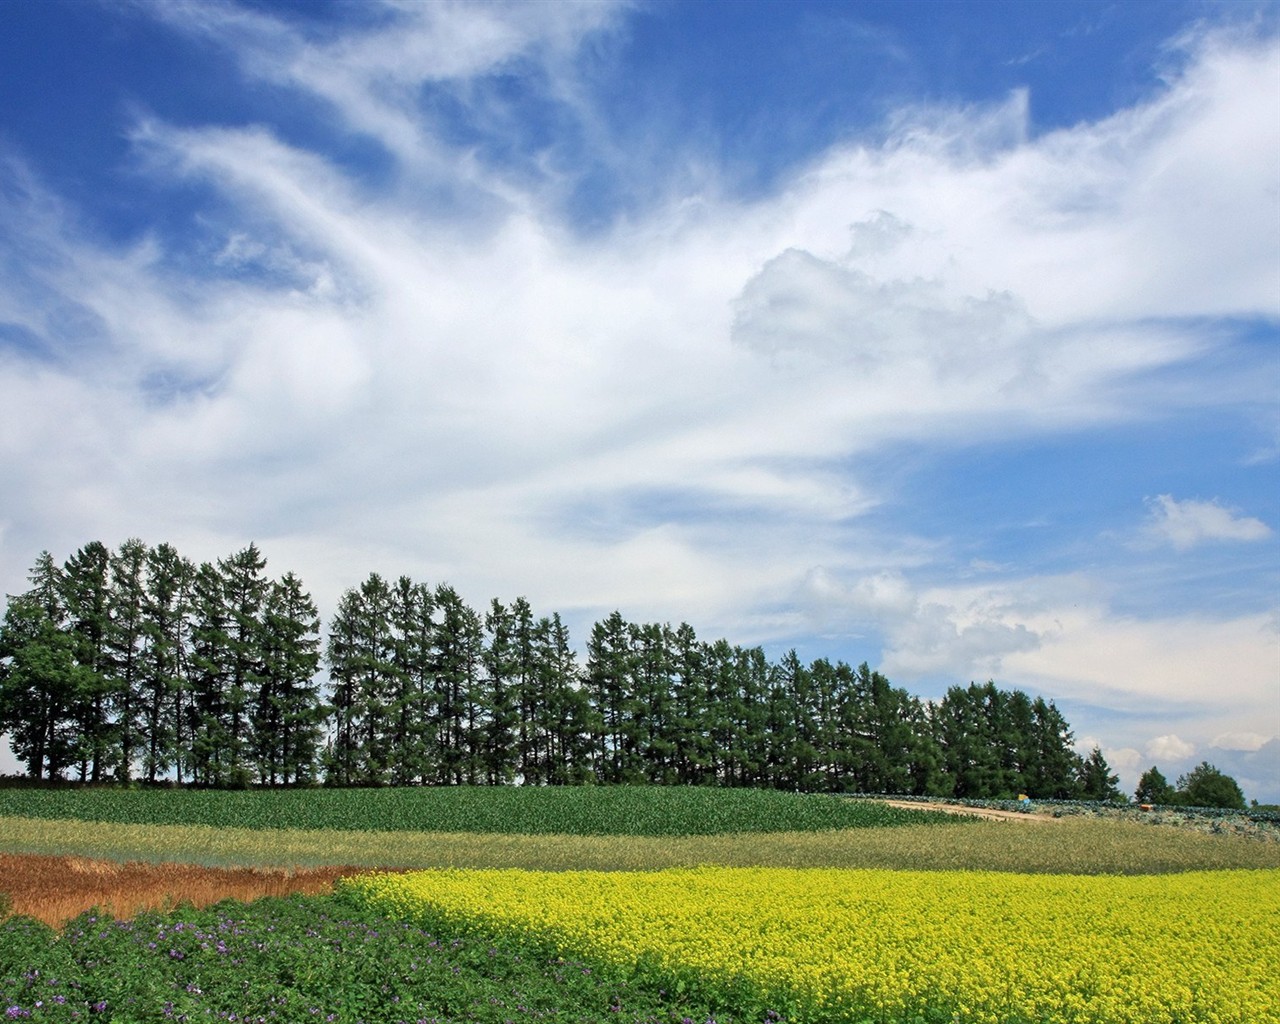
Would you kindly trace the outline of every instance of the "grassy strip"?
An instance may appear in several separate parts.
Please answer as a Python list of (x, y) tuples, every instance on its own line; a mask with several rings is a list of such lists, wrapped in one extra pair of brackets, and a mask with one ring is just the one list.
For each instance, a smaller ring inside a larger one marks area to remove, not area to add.
[(196, 826), (131, 825), (0, 817), (0, 848), (15, 853), (73, 854), (119, 861), (182, 862), (212, 866), (319, 866), (524, 868), (534, 870), (640, 870), (703, 865), (793, 867), (866, 867), (935, 870), (975, 869), (1035, 873), (1108, 874), (1148, 874), (1197, 870), (1280, 867), (1280, 845), (1234, 836), (1217, 836), (1132, 823), (1079, 818), (1063, 821), (1050, 828), (1002, 822), (837, 831), (663, 838), (237, 829)]
[(131, 790), (86, 787), (66, 789), (0, 789), (0, 815), (154, 825), (203, 825), (224, 828), (285, 828), (309, 830), (547, 834), (593, 836), (666, 836), (890, 827), (944, 820), (943, 815), (827, 796), (793, 794), (771, 791), (673, 787), (531, 787), (408, 788), (364, 790), (287, 790), (265, 791)]
[[(714, 1008), (693, 998), (554, 956), (531, 957), (529, 947), (430, 931), (329, 897), (296, 897), (243, 904), (226, 902), (203, 911), (188, 907), (120, 922), (91, 912), (70, 923), (61, 936), (27, 918), (0, 921), (0, 1009), (10, 1019), (56, 1022), (86, 1019), (146, 1024), (165, 1021), (205, 1019), (382, 1024), (463, 1022), (502, 1024), (525, 1021), (595, 1024), (605, 1019), (630, 1024), (674, 1024), (711, 1020)], [(752, 1017), (719, 1013), (718, 1024), (746, 1024)]]

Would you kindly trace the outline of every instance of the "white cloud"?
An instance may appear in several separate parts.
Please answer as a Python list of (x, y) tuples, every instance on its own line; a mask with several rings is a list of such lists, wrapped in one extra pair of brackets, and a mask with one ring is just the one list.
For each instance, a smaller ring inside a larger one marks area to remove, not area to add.
[(945, 377), (950, 367), (1003, 358), (1024, 339), (1034, 325), (1017, 299), (1010, 295), (989, 293), (982, 297), (947, 295), (942, 281), (921, 279), (878, 281), (844, 261), (826, 261), (800, 249), (789, 249), (765, 264), (734, 302), (733, 342), (750, 350), (772, 356), (807, 355), (864, 372), (909, 359), (922, 359), (938, 367)]
[(1122, 794), (1131, 795), (1136, 789), (1141, 775), (1150, 764), (1141, 751), (1131, 747), (1111, 748), (1103, 745), (1103, 753), (1112, 771), (1118, 778), (1117, 786)]
[(1122, 778), (1122, 782), (1132, 776), (1135, 781), (1135, 785), (1127, 788), (1135, 788), (1136, 780), (1139, 775), (1143, 761), (1143, 754), (1135, 748), (1126, 747), (1115, 749), (1104, 749), (1104, 755), (1114, 772)]
[(1247, 799), (1254, 799), (1267, 804), (1280, 804), (1280, 737), (1273, 737), (1254, 751), (1221, 751), (1213, 756), (1215, 767), (1236, 779)]
[(229, 4), (157, 4), (150, 11), (178, 30), (228, 49), (247, 76), (281, 85), (328, 104), (346, 130), (374, 138), (424, 182), (474, 189), (520, 206), (531, 201), (523, 175), (553, 184), (545, 153), (535, 155), (511, 176), (496, 173), (465, 154), (448, 154), (422, 100), (426, 88), (445, 90), (453, 104), (466, 109), (469, 126), (480, 138), (495, 138), (520, 130), (511, 110), (486, 87), (488, 77), (504, 72), (523, 75), (548, 99), (569, 108), (580, 121), (592, 117), (580, 98), (573, 58), (586, 41), (614, 30), (629, 5), (611, 1), (587, 4), (532, 5), (501, 0), (488, 4), (387, 2), (366, 7), (363, 24), (349, 24), (345, 31), (326, 35), (306, 33), (286, 20)]
[(1153, 716), (1192, 713), (1202, 716), (1228, 706), (1242, 720), (1274, 721), (1280, 711), (1273, 700), (1276, 645), (1267, 612), (1219, 620), (1205, 615), (1184, 615), (1158, 619), (1137, 619), (1116, 614), (1107, 604), (1058, 604), (1026, 617), (1028, 627), (1041, 633), (1042, 643), (1035, 651), (1009, 656), (1004, 667), (1014, 677), (1039, 678), (1048, 691), (1083, 700), (1092, 695), (1118, 709)]
[(1218, 734), (1211, 741), (1211, 746), (1222, 750), (1250, 752), (1259, 750), (1272, 738), (1255, 732), (1243, 731)]
[(884, 652), (884, 664), (887, 671), (911, 677), (935, 673), (958, 673), (963, 677), (998, 675), (1010, 654), (1039, 648), (1041, 638), (1022, 624), (1008, 624), (986, 615), (972, 616), (973, 609), (960, 610), (938, 603), (924, 604), (913, 621), (899, 625), (890, 636)]
[[(1056, 700), (1077, 730), (1076, 748), (1084, 753), (1100, 745), (1126, 793), (1136, 788), (1139, 773), (1155, 761), (1168, 773), (1182, 771), (1197, 752), (1210, 745), (1224, 764), (1234, 752), (1267, 748), (1263, 727), (1280, 734), (1280, 706), (1276, 699), (1276, 667), (1279, 655), (1272, 613), (1217, 619), (1200, 614), (1141, 620), (1118, 614), (1110, 605), (1114, 590), (1083, 574), (1018, 579), (1004, 569), (996, 581), (955, 586), (917, 586), (909, 578), (926, 566), (844, 576), (836, 569), (809, 570), (798, 593), (813, 628), (829, 637), (872, 634), (882, 637), (881, 669), (897, 682), (916, 692), (941, 696), (939, 679), (952, 683), (987, 678)], [(1265, 801), (1280, 794), (1259, 768), (1240, 763), (1252, 795)]]
[(1236, 510), (1226, 508), (1217, 501), (1177, 500), (1165, 493), (1149, 501), (1149, 518), (1144, 533), (1150, 539), (1172, 545), (1176, 550), (1185, 551), (1205, 542), (1218, 541), (1250, 542), (1262, 540), (1272, 536), (1272, 530), (1259, 519), (1242, 515)]
[(1148, 757), (1162, 760), (1178, 762), (1188, 759), (1194, 755), (1196, 751), (1194, 744), (1188, 742), (1175, 735), (1171, 734), (1155, 737), (1146, 744), (1145, 750)]
[(1000, 674), (1009, 656), (1037, 650), (1043, 641), (1045, 632), (1034, 622), (1028, 606), (1017, 607), (1029, 598), (1030, 584), (1019, 594), (1019, 585), (917, 588), (899, 571), (883, 571), (860, 577), (846, 585), (834, 571), (821, 568), (808, 571), (801, 586), (801, 602), (818, 627), (848, 633), (871, 629), (883, 636), (883, 669), (892, 676), (913, 679), (944, 673), (960, 678), (983, 678)]

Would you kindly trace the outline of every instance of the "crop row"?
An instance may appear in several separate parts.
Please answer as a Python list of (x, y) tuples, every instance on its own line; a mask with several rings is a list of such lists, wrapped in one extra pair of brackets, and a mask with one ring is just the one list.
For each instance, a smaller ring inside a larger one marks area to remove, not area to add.
[(945, 815), (823, 796), (759, 790), (731, 790), (691, 787), (602, 786), (598, 787), (424, 787), (384, 789), (318, 789), (235, 791), (94, 788), (38, 789), (0, 789), (0, 816), (92, 821), (149, 825), (203, 825), (216, 827), (528, 834), (663, 836), (869, 828), (948, 821)]
[(391, 917), (427, 924), (469, 922), (483, 935), (522, 935), (574, 955), (584, 953), (643, 974), (653, 968), (734, 993), (745, 983), (796, 1021), (817, 1024), (943, 1019), (961, 1024), (1178, 1024), (1273, 1024), (1280, 1021), (1280, 947), (1273, 940), (1280, 922), (1280, 871), (1208, 872), (1156, 877), (1014, 875), (993, 873), (702, 868), (645, 873), (444, 871), (359, 876), (340, 882), (342, 892)]

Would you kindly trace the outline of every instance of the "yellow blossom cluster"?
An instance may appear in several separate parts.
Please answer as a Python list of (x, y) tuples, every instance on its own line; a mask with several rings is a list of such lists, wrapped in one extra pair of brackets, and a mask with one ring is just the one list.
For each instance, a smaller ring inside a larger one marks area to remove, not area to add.
[(1140, 876), (1036, 875), (967, 871), (915, 871), (706, 867), (645, 872), (450, 870), (362, 876), (343, 883), (360, 897), (405, 918), (430, 913), (475, 921), (487, 928), (533, 934), (572, 952), (623, 964), (654, 960), (676, 973), (694, 972), (723, 983), (741, 977), (801, 1008), (791, 1019), (817, 1024), (872, 1020), (890, 1023), (927, 1015), (961, 1024), (1280, 1024), (1280, 870), (1202, 872)]

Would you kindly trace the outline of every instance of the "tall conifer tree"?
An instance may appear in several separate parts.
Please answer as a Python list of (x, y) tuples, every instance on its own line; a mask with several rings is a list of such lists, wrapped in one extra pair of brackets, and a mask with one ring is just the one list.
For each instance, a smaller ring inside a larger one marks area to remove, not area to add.
[(115, 722), (119, 746), (119, 759), (116, 769), (116, 777), (125, 782), (133, 777), (136, 760), (146, 745), (145, 727), (139, 695), (145, 618), (147, 546), (138, 538), (131, 538), (122, 543), (110, 561), (110, 627), (107, 644), (111, 666), (111, 697), (115, 712)]
[(254, 750), (259, 780), (267, 784), (310, 782), (314, 775), (324, 711), (315, 677), (319, 662), (319, 620), (316, 606), (296, 575), (290, 572), (270, 585), (264, 604), (260, 680), (260, 688), (253, 707)]
[(117, 762), (118, 754), (111, 696), (113, 672), (109, 646), (112, 627), (112, 605), (110, 584), (111, 554), (103, 543), (95, 541), (81, 547), (65, 564), (62, 583), (69, 628), (75, 640), (75, 658), (80, 669), (77, 702), (77, 719), (80, 731), (80, 779), (95, 782), (101, 781)]
[(186, 731), (190, 738), (190, 764), (193, 780), (199, 785), (222, 786), (231, 780), (230, 701), (232, 653), (231, 624), (223, 578), (215, 565), (205, 562), (196, 571), (192, 585), (193, 601), (188, 683), (191, 699), (187, 706), (189, 716)]
[(139, 695), (146, 745), (142, 758), (143, 773), (149, 782), (155, 782), (160, 774), (173, 770), (180, 783), (188, 766), (184, 747), (188, 744), (186, 696), (192, 592), (195, 569), (190, 561), (181, 557), (171, 544), (162, 543), (148, 552), (147, 557)]
[(28, 775), (34, 779), (58, 779), (82, 758), (77, 718), (83, 689), (82, 670), (76, 660), (76, 642), (66, 627), (62, 572), (46, 550), (38, 557), (29, 577), (31, 589), (24, 594), (10, 598), (0, 630), (0, 727), (9, 732), (12, 752), (27, 765)]

